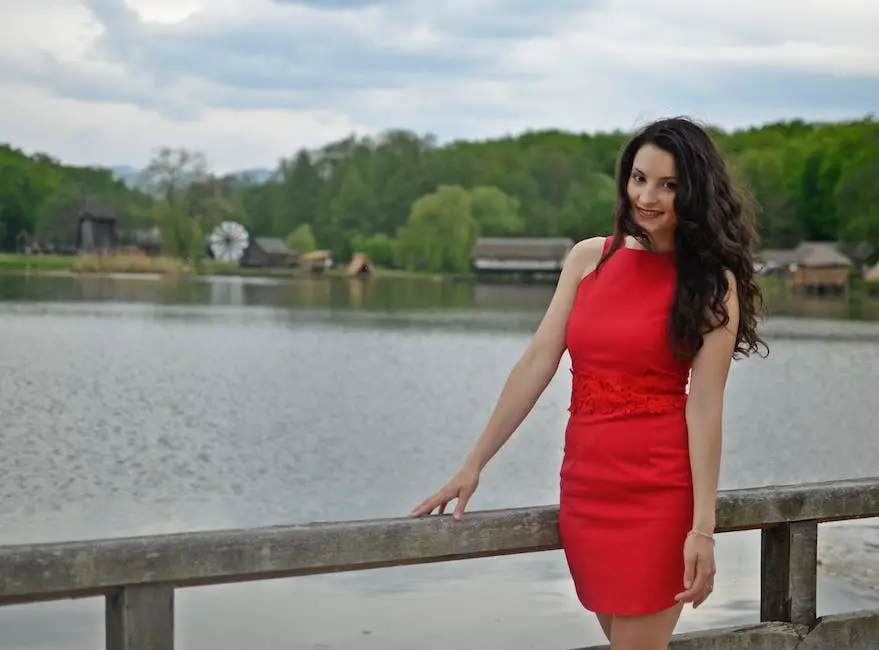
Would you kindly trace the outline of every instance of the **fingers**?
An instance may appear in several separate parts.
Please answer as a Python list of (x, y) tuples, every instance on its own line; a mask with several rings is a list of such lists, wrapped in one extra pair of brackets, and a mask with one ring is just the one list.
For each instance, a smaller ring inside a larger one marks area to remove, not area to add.
[(694, 608), (702, 604), (713, 591), (713, 584), (715, 572), (713, 562), (702, 557), (691, 560), (688, 557), (685, 561), (685, 572), (684, 581), (685, 591), (676, 596), (676, 601), (693, 603)]
[(712, 576), (706, 583), (693, 602), (693, 608), (695, 609), (702, 605), (713, 592), (714, 588), (714, 581)]
[(713, 582), (709, 582), (705, 587), (702, 593), (693, 603), (693, 608), (695, 609), (702, 605), (713, 592)]
[(684, 585), (688, 590), (692, 587), (694, 583), (695, 573), (695, 558), (686, 558), (685, 563)]
[(705, 581), (693, 585), (693, 587), (677, 595), (676, 602), (692, 603), (694, 609), (700, 606), (713, 592), (714, 588), (713, 581)]
[(439, 492), (426, 499), (416, 506), (409, 514), (410, 517), (417, 517), (429, 514), (439, 507), (441, 514), (449, 500), (445, 498), (441, 492)]
[(473, 494), (473, 491), (468, 489), (463, 489), (458, 496), (456, 506), (453, 513), (453, 517), (457, 520), (460, 520), (463, 515), (470, 498)]
[(419, 504), (409, 513), (409, 517), (416, 517), (432, 513), (437, 508), (438, 514), (443, 515), (449, 503), (453, 500), (457, 501), (452, 515), (457, 520), (461, 519), (470, 499), (476, 490), (477, 482), (473, 481), (453, 480), (437, 492)]
[(436, 510), (438, 515), (443, 515), (449, 503), (457, 497), (457, 504), (453, 514), (456, 519), (460, 519), (469, 500), (472, 495), (472, 491), (466, 492), (462, 490), (460, 494), (456, 495), (450, 495), (444, 491), (439, 492), (426, 499), (413, 509), (409, 514), (410, 517), (417, 517), (429, 514)]
[[(696, 557), (690, 553), (686, 553), (684, 558), (685, 564), (685, 570), (683, 578), (683, 583), (686, 590), (684, 594), (691, 598), (695, 589), (693, 588), (696, 570)], [(685, 600), (680, 594), (678, 598), (680, 600)]]
[(695, 589), (690, 588), (678, 594), (675, 598), (677, 602), (694, 602), (697, 596)]

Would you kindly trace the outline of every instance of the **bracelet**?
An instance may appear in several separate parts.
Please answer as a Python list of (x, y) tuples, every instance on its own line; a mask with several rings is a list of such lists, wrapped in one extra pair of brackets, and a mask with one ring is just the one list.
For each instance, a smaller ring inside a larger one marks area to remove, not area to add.
[(715, 542), (713, 534), (710, 534), (694, 529), (688, 532), (687, 537), (694, 536), (698, 536), (703, 537), (709, 540), (713, 543)]

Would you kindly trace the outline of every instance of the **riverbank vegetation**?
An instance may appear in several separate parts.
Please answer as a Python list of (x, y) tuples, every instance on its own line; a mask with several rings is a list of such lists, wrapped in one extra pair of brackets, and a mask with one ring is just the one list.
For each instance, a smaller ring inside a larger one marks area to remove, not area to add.
[[(113, 210), (121, 244), (136, 248), (146, 232), (160, 232), (162, 256), (198, 266), (205, 254), (204, 236), (223, 220), (240, 221), (252, 236), (278, 237), (301, 252), (316, 248), (330, 250), (336, 260), (348, 260), (354, 250), (366, 252), (378, 267), (446, 273), (468, 273), (470, 251), (477, 236), (569, 237), (576, 240), (610, 230), (615, 157), (628, 135), (622, 132), (589, 134), (546, 131), (483, 141), (459, 141), (439, 146), (434, 138), (405, 131), (389, 131), (375, 137), (351, 137), (331, 143), (316, 151), (300, 150), (283, 159), (267, 178), (214, 174), (202, 153), (162, 148), (148, 164), (134, 188), (105, 169), (70, 166), (45, 154), (27, 154), (10, 146), (0, 146), (0, 250), (9, 251), (30, 249), (68, 251), (76, 246), (76, 218), (83, 201)], [(804, 240), (834, 240), (850, 245), (867, 242), (869, 262), (879, 255), (879, 123), (870, 119), (841, 123), (782, 122), (733, 132), (715, 131), (719, 143), (728, 155), (733, 171), (756, 203), (761, 245), (770, 248), (789, 248)]]

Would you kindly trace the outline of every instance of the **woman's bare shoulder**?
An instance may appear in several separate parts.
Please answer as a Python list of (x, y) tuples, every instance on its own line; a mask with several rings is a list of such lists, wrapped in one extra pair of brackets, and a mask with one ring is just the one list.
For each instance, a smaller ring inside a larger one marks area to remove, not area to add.
[(592, 272), (597, 266), (601, 256), (606, 240), (606, 236), (596, 236), (581, 240), (572, 247), (565, 264), (573, 267), (577, 271), (576, 275), (582, 278)]

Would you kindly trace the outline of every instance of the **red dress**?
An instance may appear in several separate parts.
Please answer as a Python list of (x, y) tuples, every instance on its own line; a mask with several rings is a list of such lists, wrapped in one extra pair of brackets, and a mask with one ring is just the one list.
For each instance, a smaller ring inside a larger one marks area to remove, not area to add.
[(560, 537), (579, 600), (589, 611), (617, 615), (637, 615), (655, 612), (676, 605), (675, 595), (684, 590), (683, 545), (693, 522), (693, 500), (685, 406), (690, 364), (675, 358), (667, 337), (669, 309), (675, 288), (676, 269), (673, 255), (621, 247), (595, 272), (581, 280), (567, 325), (566, 342), (572, 364), (572, 390), (563, 461), (560, 474)]

